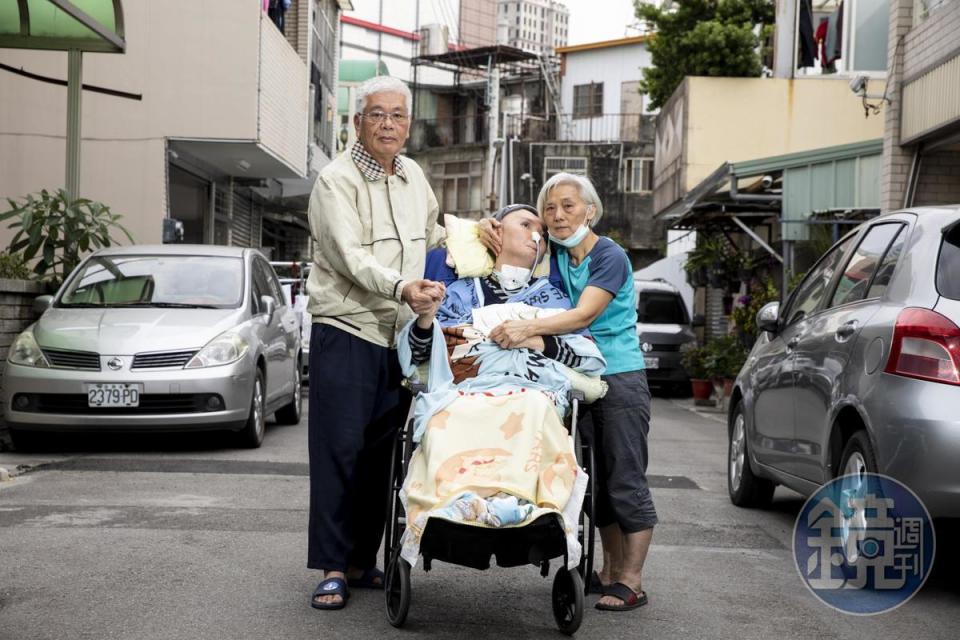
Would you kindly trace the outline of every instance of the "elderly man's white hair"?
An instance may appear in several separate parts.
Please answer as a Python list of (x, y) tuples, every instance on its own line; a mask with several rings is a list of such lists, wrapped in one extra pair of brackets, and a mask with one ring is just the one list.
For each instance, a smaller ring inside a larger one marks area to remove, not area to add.
[(587, 204), (595, 206), (595, 214), (587, 225), (592, 228), (598, 223), (603, 214), (603, 206), (596, 190), (591, 181), (583, 176), (562, 172), (554, 175), (546, 181), (539, 193), (537, 201), (537, 209), (542, 217), (544, 212), (545, 202), (551, 190), (559, 185), (569, 185), (577, 188), (581, 199)]
[(356, 93), (356, 113), (362, 113), (365, 111), (369, 97), (370, 96), (377, 93), (387, 92), (398, 93), (404, 96), (406, 102), (406, 106), (408, 111), (412, 108), (412, 95), (410, 90), (406, 83), (396, 78), (389, 76), (376, 76), (365, 81), (358, 86)]

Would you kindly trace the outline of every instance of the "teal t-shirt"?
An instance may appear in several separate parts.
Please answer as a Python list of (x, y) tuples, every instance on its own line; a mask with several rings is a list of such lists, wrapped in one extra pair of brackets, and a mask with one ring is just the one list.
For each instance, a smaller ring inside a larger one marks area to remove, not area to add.
[(577, 266), (572, 266), (567, 249), (554, 245), (561, 277), (574, 305), (578, 304), (581, 294), (587, 286), (595, 286), (611, 293), (614, 297), (603, 312), (588, 328), (607, 364), (605, 375), (645, 369), (636, 328), (637, 318), (637, 305), (630, 261), (625, 251), (613, 241), (606, 237), (601, 237), (583, 261)]

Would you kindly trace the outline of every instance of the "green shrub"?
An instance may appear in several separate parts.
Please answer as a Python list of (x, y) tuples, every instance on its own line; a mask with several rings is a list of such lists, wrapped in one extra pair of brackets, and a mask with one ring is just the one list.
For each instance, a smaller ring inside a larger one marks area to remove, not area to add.
[(9, 251), (0, 252), (0, 278), (15, 279), (31, 279), (32, 273), (20, 254), (11, 254)]
[(120, 215), (112, 213), (106, 205), (85, 199), (70, 200), (66, 192), (61, 189), (53, 193), (43, 190), (36, 194), (29, 194), (21, 203), (8, 198), (10, 209), (0, 214), (0, 221), (15, 218), (8, 228), (18, 229), (8, 249), (11, 254), (19, 254), (24, 264), (36, 260), (33, 271), (39, 279), (58, 284), (76, 267), (85, 252), (118, 243), (111, 233), (118, 229), (133, 243), (133, 238), (119, 222)]

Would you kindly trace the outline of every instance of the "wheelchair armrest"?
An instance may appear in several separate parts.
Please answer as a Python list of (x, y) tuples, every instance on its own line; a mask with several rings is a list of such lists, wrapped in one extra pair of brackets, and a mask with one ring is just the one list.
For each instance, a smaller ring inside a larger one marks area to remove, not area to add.
[(568, 393), (568, 401), (573, 402), (571, 401), (576, 400), (581, 403), (585, 401), (585, 395), (583, 391), (578, 390), (574, 389), (570, 389)]

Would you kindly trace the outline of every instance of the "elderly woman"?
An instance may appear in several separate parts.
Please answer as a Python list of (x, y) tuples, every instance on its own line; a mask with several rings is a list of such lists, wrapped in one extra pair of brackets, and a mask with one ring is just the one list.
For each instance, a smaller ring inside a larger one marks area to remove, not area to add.
[[(650, 406), (650, 396), (636, 329), (636, 301), (630, 261), (624, 250), (610, 238), (598, 236), (592, 229), (601, 218), (603, 209), (595, 188), (587, 178), (560, 172), (547, 181), (540, 192), (537, 205), (557, 254), (557, 266), (575, 308), (547, 318), (507, 321), (494, 329), (489, 337), (505, 348), (515, 347), (533, 336), (565, 334), (588, 327), (608, 365), (603, 378), (610, 387), (605, 397), (588, 407), (581, 431), (596, 453), (597, 507), (593, 518), (600, 529), (604, 552), (604, 566), (597, 576), (604, 595), (596, 606), (603, 610), (630, 610), (648, 602), (642, 587), (642, 570), (657, 518), (646, 476)], [(487, 222), (487, 231), (496, 225)]]

